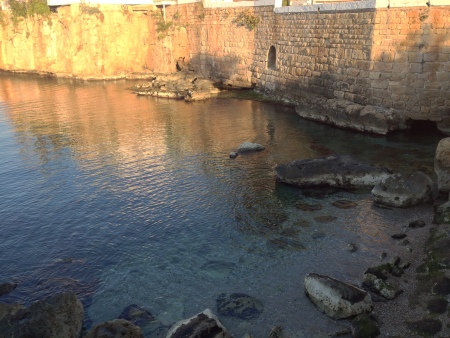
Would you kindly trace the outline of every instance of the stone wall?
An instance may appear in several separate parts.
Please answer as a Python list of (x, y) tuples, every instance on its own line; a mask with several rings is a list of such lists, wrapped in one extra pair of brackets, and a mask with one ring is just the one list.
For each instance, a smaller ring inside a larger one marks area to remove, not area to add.
[[(161, 9), (154, 7), (137, 10), (131, 6), (75, 5), (61, 7), (49, 18), (35, 18), (24, 20), (16, 28), (11, 24), (0, 30), (0, 68), (10, 70), (35, 70), (86, 77), (111, 77), (148, 70), (159, 72), (174, 72), (179, 58), (190, 64), (191, 69), (224, 83), (241, 86), (252, 86), (282, 98), (299, 101), (317, 98), (348, 101), (356, 104), (379, 106), (399, 112), (408, 119), (436, 121), (443, 130), (450, 130), (450, 6), (348, 9), (343, 11), (317, 10), (313, 12), (295, 12), (291, 7), (287, 13), (275, 13), (273, 6), (212, 8), (204, 8), (201, 2), (168, 7), (166, 11), (167, 25), (162, 24)], [(253, 30), (240, 23), (239, 18), (259, 18), (260, 22)], [(273, 63), (268, 65), (269, 49)]]

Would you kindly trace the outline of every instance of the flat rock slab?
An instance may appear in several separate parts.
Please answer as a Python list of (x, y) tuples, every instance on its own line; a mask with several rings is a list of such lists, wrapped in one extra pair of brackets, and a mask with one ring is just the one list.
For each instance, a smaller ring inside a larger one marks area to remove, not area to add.
[(409, 207), (428, 202), (432, 199), (432, 179), (422, 172), (416, 172), (408, 174), (399, 173), (391, 175), (374, 187), (372, 191), (376, 203), (394, 207)]
[(264, 308), (262, 303), (257, 299), (249, 295), (241, 293), (230, 293), (232, 294), (221, 293), (216, 300), (217, 309), (219, 314), (221, 315), (233, 317), (245, 320), (257, 318), (262, 312)]
[(175, 324), (169, 331), (166, 336), (166, 338), (197, 338), (201, 337), (216, 338), (232, 338), (232, 336), (227, 332), (225, 328), (220, 322), (216, 316), (214, 316), (210, 309), (206, 309), (206, 310), (186, 320), (181, 321)]
[(359, 314), (371, 312), (373, 307), (372, 299), (367, 292), (355, 286), (338, 280), (331, 277), (314, 273), (310, 273), (305, 278), (304, 284), (306, 293), (317, 307), (331, 317), (335, 319), (339, 319), (351, 317)]
[(279, 165), (275, 168), (275, 172), (277, 181), (300, 187), (306, 187), (326, 185), (335, 187), (346, 188), (350, 188), (364, 186), (372, 187), (387, 178), (390, 173), (387, 169), (371, 165), (353, 158), (350, 156), (333, 155), (328, 157), (322, 158), (298, 160), (290, 163)]

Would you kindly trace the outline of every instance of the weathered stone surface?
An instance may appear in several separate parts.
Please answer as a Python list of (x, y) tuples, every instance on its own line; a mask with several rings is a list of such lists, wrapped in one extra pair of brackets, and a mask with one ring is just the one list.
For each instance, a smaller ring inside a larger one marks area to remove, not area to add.
[(140, 328), (132, 323), (126, 320), (122, 319), (117, 319), (107, 322), (101, 323), (95, 326), (84, 338), (145, 338)]
[(261, 314), (264, 308), (262, 303), (257, 299), (249, 295), (241, 293), (230, 293), (232, 294), (221, 293), (216, 300), (217, 310), (220, 315), (233, 317), (245, 320), (256, 318)]
[(363, 286), (369, 290), (385, 298), (390, 300), (394, 299), (402, 293), (403, 291), (390, 283), (386, 281), (381, 279), (374, 275), (370, 273), (366, 273), (364, 276)]
[(435, 209), (433, 221), (434, 224), (450, 224), (450, 201), (447, 202), (439, 206)]
[(255, 143), (247, 142), (243, 142), (238, 148), (238, 153), (241, 153), (253, 151), (260, 151), (265, 149), (265, 147), (259, 144)]
[(434, 169), (437, 175), (438, 190), (442, 191), (446, 191), (446, 192), (450, 191), (450, 136), (441, 140), (438, 144), (435, 155), (434, 165)]
[(377, 167), (360, 161), (348, 156), (333, 155), (328, 157), (322, 158), (299, 160), (290, 163), (279, 165), (275, 168), (276, 177), (278, 181), (301, 187), (324, 185), (347, 188), (358, 186), (373, 186), (385, 179), (389, 176), (389, 170)]
[(195, 338), (199, 337), (218, 338), (232, 338), (232, 336), (227, 332), (225, 328), (220, 322), (216, 316), (208, 309), (193, 317), (186, 320), (181, 321), (175, 324), (169, 331), (166, 336), (166, 338)]
[(391, 175), (374, 187), (372, 191), (376, 203), (382, 204), (394, 207), (408, 207), (428, 202), (432, 199), (432, 180), (428, 176), (421, 172), (415, 172), (411, 174), (403, 174), (399, 173)]
[(375, 133), (384, 135), (392, 131), (406, 129), (407, 125), (405, 117), (402, 113), (397, 110), (375, 106), (357, 104), (350, 101), (334, 99), (320, 100), (316, 103), (321, 106), (321, 110), (314, 108), (308, 109), (303, 105), (296, 106), (296, 111), (301, 117), (334, 125), (342, 128), (358, 130), (358, 131)]
[[(19, 309), (23, 309), (24, 307), (20, 304), (10, 304), (0, 303), (0, 320), (2, 320), (5, 316), (10, 315), (14, 315)], [(1, 333), (0, 331), (0, 335), (1, 337)]]
[(369, 294), (353, 285), (340, 281), (330, 277), (314, 273), (310, 273), (305, 278), (305, 292), (317, 307), (331, 317), (337, 319), (346, 318), (367, 312), (371, 312), (373, 306), (371, 298)]
[(13, 315), (4, 317), (0, 322), (0, 333), (6, 337), (38, 337), (55, 338), (59, 337), (64, 338), (78, 338), (82, 325), (84, 311), (81, 303), (74, 293), (66, 293), (33, 303), (29, 308), (18, 309)]

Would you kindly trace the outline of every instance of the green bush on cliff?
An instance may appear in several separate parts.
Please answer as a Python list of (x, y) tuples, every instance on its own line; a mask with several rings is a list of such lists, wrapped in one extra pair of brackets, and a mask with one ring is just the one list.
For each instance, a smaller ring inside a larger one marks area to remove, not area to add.
[(256, 28), (260, 21), (260, 17), (257, 16), (251, 13), (251, 12), (247, 10), (240, 13), (239, 14), (233, 22), (238, 26), (245, 26), (247, 29), (252, 30)]
[(4, 27), (6, 24), (6, 16), (4, 12), (5, 11), (0, 10), (0, 25)]
[(36, 15), (43, 16), (49, 16), (51, 12), (50, 9), (45, 0), (32, 0), (28, 2), (23, 2), (16, 0), (10, 0), (9, 3), (11, 10), (11, 19), (15, 26), (21, 19)]

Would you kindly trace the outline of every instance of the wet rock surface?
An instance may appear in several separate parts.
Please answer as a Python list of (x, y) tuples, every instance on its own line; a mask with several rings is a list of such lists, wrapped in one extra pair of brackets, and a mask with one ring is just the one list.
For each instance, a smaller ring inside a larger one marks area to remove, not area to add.
[(355, 286), (338, 280), (331, 277), (314, 273), (310, 273), (305, 278), (304, 282), (306, 294), (318, 308), (332, 318), (339, 319), (351, 317), (362, 313), (371, 312), (373, 307), (372, 300), (369, 294), (363, 290)]
[(239, 154), (248, 152), (257, 151), (261, 151), (265, 149), (265, 147), (260, 144), (256, 143), (247, 142), (243, 142), (238, 148), (237, 151)]
[(134, 304), (132, 304), (123, 309), (122, 313), (119, 315), (118, 319), (122, 319), (128, 321), (133, 324), (141, 328), (145, 336), (154, 335), (157, 333), (165, 333), (170, 328), (166, 327), (147, 310)]
[(101, 323), (95, 326), (84, 338), (144, 338), (142, 331), (139, 327), (128, 321), (123, 319), (116, 319), (108, 322)]
[(196, 338), (200, 337), (217, 338), (232, 338), (218, 319), (208, 308), (206, 310), (193, 317), (186, 320), (181, 321), (174, 325), (167, 334), (166, 338)]
[(230, 293), (232, 294), (221, 293), (216, 300), (217, 311), (220, 315), (238, 318), (244, 320), (253, 319), (258, 317), (262, 312), (264, 308), (262, 303), (257, 299), (249, 295), (241, 293)]
[(0, 321), (0, 336), (9, 337), (39, 337), (54, 338), (58, 337), (65, 338), (78, 338), (81, 331), (84, 312), (83, 306), (74, 293), (66, 293), (51, 297), (51, 298), (39, 301), (32, 304), (27, 308), (21, 308), (17, 309), (9, 308), (14, 311), (9, 315), (4, 316)]
[(372, 191), (376, 203), (394, 207), (409, 207), (423, 203), (429, 202), (432, 198), (432, 182), (431, 178), (421, 172), (415, 172), (411, 174), (405, 174), (399, 173), (391, 175), (381, 182), (375, 185)]
[(275, 168), (275, 172), (277, 181), (300, 187), (306, 187), (326, 185), (343, 188), (349, 188), (361, 186), (367, 186), (371, 187), (375, 185), (388, 177), (389, 173), (387, 169), (377, 167), (360, 161), (349, 156), (332, 155), (328, 157), (322, 158), (299, 160), (285, 164), (279, 165)]

